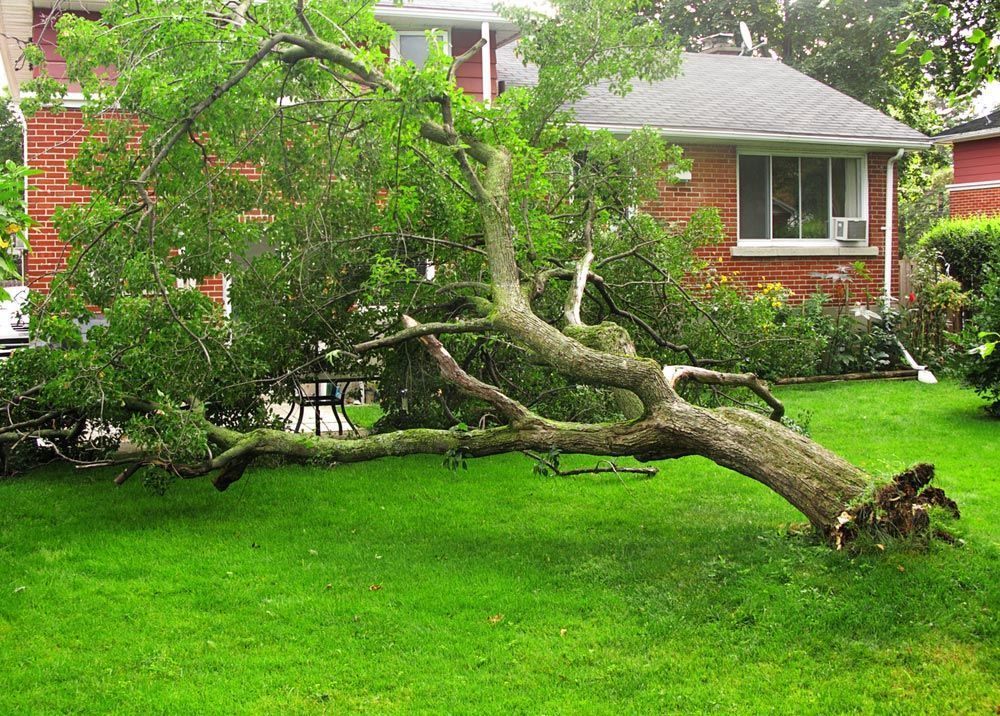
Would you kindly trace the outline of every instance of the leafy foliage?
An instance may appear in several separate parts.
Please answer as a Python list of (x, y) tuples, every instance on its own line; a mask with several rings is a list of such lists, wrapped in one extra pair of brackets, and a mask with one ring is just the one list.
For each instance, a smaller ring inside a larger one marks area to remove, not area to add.
[(940, 147), (932, 151), (908, 154), (904, 157), (897, 187), (899, 211), (901, 254), (912, 257), (918, 249), (918, 240), (940, 221), (949, 217), (950, 197), (948, 186), (953, 180), (950, 155), (946, 155)]
[(18, 164), (23, 163), (23, 152), (24, 148), (23, 135), (24, 128), (20, 119), (17, 115), (15, 107), (12, 100), (0, 97), (0, 163), (5, 164), (8, 160)]
[(985, 282), (972, 304), (975, 310), (973, 318), (966, 326), (964, 333), (965, 344), (972, 347), (962, 358), (960, 366), (964, 382), (975, 390), (978, 395), (987, 401), (986, 411), (991, 415), (1000, 418), (1000, 353), (995, 350), (997, 343), (997, 331), (1000, 327), (1000, 272), (991, 266), (985, 268)]
[(916, 57), (938, 89), (955, 100), (977, 95), (988, 82), (996, 78), (1000, 48), (996, 40), (1000, 26), (1000, 8), (995, 0), (920, 0), (907, 18), (907, 24), (914, 29), (896, 48), (896, 54)]
[[(565, 106), (595, 81), (606, 80), (622, 95), (633, 79), (659, 79), (677, 71), (678, 42), (653, 21), (637, 21), (646, 3), (561, 1), (559, 20), (523, 7), (503, 11), (522, 27), (519, 53), (542, 68), (538, 87), (508, 91), (486, 106), (456, 87), (450, 58), (433, 42), (426, 66), (387, 62), (392, 29), (376, 20), (370, 2), (359, 8), (330, 0), (309, 3), (306, 33), (291, 0), (254, 5), (247, 11), (208, 12), (201, 0), (111, 2), (97, 21), (66, 13), (58, 22), (60, 51), (67, 59), (67, 72), (88, 99), (84, 114), (89, 133), (70, 167), (71, 180), (92, 190), (91, 203), (59, 209), (54, 222), (71, 250), (67, 271), (54, 280), (50, 295), (33, 297), (33, 338), (62, 348), (88, 367), (78, 377), (68, 365), (52, 364), (44, 381), (77, 383), (85, 415), (111, 415), (115, 425), (157, 463), (202, 462), (210, 453), (208, 424), (245, 430), (275, 423), (265, 405), (290, 401), (302, 377), (316, 371), (380, 376), (387, 426), (479, 424), (493, 419), (483, 405), (467, 404), (445, 389), (419, 349), (406, 346), (376, 359), (355, 354), (354, 346), (392, 330), (408, 311), (429, 322), (481, 316), (485, 282), (480, 211), (469, 188), (476, 183), (455, 164), (455, 149), (423, 139), (428, 123), (439, 122), (444, 97), (457, 133), (470, 142), (482, 135), (515, 157), (510, 195), (518, 261), (527, 275), (574, 262), (586, 221), (580, 197), (593, 196), (595, 249), (607, 255), (646, 243), (657, 256), (681, 255), (688, 246), (649, 218), (628, 213), (655, 194), (666, 165), (682, 170), (686, 162), (653, 132), (636, 132), (625, 140), (575, 126)], [(565, 419), (607, 418), (606, 395), (526, 360), (524, 346), (460, 336), (445, 339), (478, 375), (520, 386), (519, 395), (539, 394), (538, 408)], [(275, 32), (344, 39), (358, 66), (354, 75), (319, 61), (292, 61), (276, 49), (257, 64), (245, 64)], [(194, 287), (224, 272), (228, 276), (232, 313), (227, 315)], [(222, 95), (189, 126), (183, 124), (198, 100), (210, 96), (242, 65), (247, 70), (237, 90)], [(145, 203), (135, 181), (148, 161), (182, 127), (165, 160), (143, 188), (151, 198)], [(31, 83), (38, 107), (64, 90), (45, 75), (43, 57), (36, 57), (40, 75)], [(378, 69), (394, 90), (357, 91), (356, 73)], [(536, 297), (538, 309), (557, 316), (562, 301), (547, 290)], [(116, 412), (138, 396), (153, 402), (155, 410)], [(116, 67), (119, 81), (109, 83), (106, 67)], [(566, 277), (556, 277), (548, 288), (563, 287)]]
[[(25, 192), (27, 178), (39, 172), (7, 159), (0, 168), (0, 281), (21, 278), (16, 252), (28, 248), (26, 231), (33, 222), (28, 215)], [(0, 299), (4, 300), (8, 297), (0, 282)]]
[(987, 265), (1000, 263), (1000, 219), (984, 217), (970, 217), (941, 220), (922, 237), (920, 244), (924, 250), (936, 256), (947, 273), (960, 281), (964, 289), (976, 291), (983, 287), (988, 279)]

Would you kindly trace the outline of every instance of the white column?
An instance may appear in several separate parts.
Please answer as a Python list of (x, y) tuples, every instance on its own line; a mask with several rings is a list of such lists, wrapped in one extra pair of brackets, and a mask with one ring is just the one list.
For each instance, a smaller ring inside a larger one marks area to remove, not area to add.
[(489, 103), (492, 98), (492, 72), (491, 61), (490, 26), (489, 22), (483, 21), (481, 28), (482, 37), (484, 44), (482, 50), (482, 78), (483, 86), (482, 93), (484, 102)]

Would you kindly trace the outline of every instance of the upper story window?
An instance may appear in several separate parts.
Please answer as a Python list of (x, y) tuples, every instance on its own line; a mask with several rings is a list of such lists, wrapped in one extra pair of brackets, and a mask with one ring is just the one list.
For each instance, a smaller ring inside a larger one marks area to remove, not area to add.
[(866, 187), (865, 160), (860, 157), (827, 157), (768, 154), (740, 154), (739, 159), (739, 237), (740, 241), (771, 240), (795, 241), (832, 240), (834, 236), (834, 218), (844, 218), (862, 220), (866, 218)]
[(430, 42), (436, 41), (446, 54), (450, 54), (450, 33), (446, 30), (433, 30), (430, 39), (427, 32), (421, 30), (417, 31), (399, 31), (396, 36), (390, 48), (390, 58), (394, 61), (405, 60), (413, 62), (419, 68), (424, 67), (430, 55)]

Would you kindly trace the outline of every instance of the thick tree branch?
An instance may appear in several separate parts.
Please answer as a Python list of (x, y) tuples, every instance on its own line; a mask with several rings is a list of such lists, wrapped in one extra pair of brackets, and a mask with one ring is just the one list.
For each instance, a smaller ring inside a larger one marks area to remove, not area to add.
[[(432, 335), (426, 334), (419, 338), (437, 364), (443, 378), (454, 385), (465, 394), (488, 403), (514, 425), (521, 425), (540, 420), (519, 402), (505, 395), (498, 389), (475, 378), (462, 369), (438, 339)], [(417, 329), (421, 325), (405, 314), (402, 321), (408, 329)]]
[(460, 322), (448, 322), (418, 323), (408, 317), (404, 317), (404, 329), (388, 336), (367, 341), (354, 345), (353, 350), (358, 353), (394, 346), (413, 339), (438, 334), (483, 333), (488, 331), (492, 325), (490, 319), (476, 319)]
[(715, 371), (693, 366), (666, 366), (663, 372), (669, 383), (674, 388), (682, 382), (686, 380), (708, 385), (722, 385), (742, 387), (748, 388), (760, 397), (772, 409), (771, 420), (780, 421), (785, 412), (783, 404), (771, 392), (766, 384), (755, 375), (751, 373), (742, 374), (726, 373)]
[(486, 43), (486, 39), (480, 38), (470, 48), (460, 55), (455, 57), (452, 62), (448, 72), (448, 78), (450, 82), (456, 75), (458, 69), (469, 60), (479, 53)]
[(588, 196), (584, 213), (583, 242), (584, 254), (577, 263), (571, 285), (565, 301), (563, 316), (567, 324), (578, 326), (583, 325), (581, 317), (581, 308), (591, 266), (595, 257), (593, 249), (593, 239), (595, 208), (593, 196)]

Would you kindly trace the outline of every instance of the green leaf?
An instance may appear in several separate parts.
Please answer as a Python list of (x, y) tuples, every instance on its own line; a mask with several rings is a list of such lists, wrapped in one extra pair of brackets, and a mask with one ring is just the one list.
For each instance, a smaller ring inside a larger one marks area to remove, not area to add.
[(986, 37), (986, 33), (980, 28), (975, 28), (972, 32), (968, 40), (971, 44), (978, 44), (983, 41)]
[(911, 33), (908, 37), (899, 43), (897, 45), (894, 51), (895, 54), (900, 55), (905, 53), (917, 38), (915, 34)]
[(920, 55), (919, 60), (920, 64), (923, 65), (929, 64), (934, 58), (934, 54), (933, 50), (927, 49), (924, 53)]
[(950, 8), (946, 5), (939, 5), (935, 14), (934, 15), (934, 20), (948, 20), (951, 16), (951, 12)]

